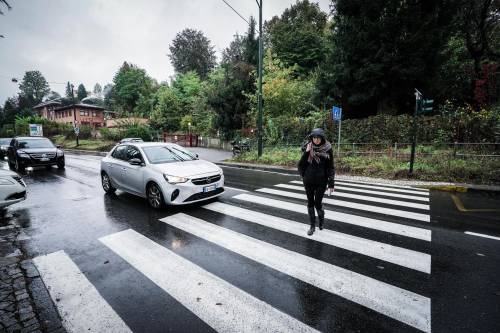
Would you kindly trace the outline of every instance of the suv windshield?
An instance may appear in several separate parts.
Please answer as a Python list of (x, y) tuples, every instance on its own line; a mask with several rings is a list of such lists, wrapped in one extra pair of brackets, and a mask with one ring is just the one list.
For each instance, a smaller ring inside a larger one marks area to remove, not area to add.
[(18, 147), (19, 149), (40, 148), (55, 148), (55, 147), (51, 141), (47, 139), (19, 139), (18, 142)]
[(195, 160), (196, 157), (183, 150), (176, 147), (170, 146), (154, 146), (150, 147), (143, 147), (143, 151), (145, 152), (146, 156), (151, 164), (156, 164), (176, 162), (190, 160)]

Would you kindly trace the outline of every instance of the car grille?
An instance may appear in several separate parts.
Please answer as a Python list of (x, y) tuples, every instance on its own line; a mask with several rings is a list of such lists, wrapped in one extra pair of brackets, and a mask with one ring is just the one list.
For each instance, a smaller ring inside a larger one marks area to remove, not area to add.
[[(53, 159), (56, 155), (56, 153), (32, 153), (34, 154), (30, 154), (30, 158), (31, 157), (35, 159), (39, 160), (43, 158)], [(44, 155), (46, 156), (43, 156)]]
[(11, 177), (24, 187), (26, 187), (26, 184), (24, 182), (21, 177), (17, 176), (15, 176)]
[(7, 200), (13, 200), (25, 198), (26, 194), (26, 191), (21, 191), (23, 192), (15, 193), (10, 195), (6, 198), (4, 199)]
[(220, 180), (221, 179), (221, 175), (215, 175), (213, 176), (204, 177), (200, 178), (192, 179), (192, 183), (196, 185), (204, 185), (214, 183)]
[(201, 200), (207, 198), (209, 198), (213, 196), (221, 193), (224, 192), (224, 188), (220, 187), (213, 191), (207, 192), (203, 192), (197, 193), (191, 196), (184, 200), (184, 202), (187, 202)]

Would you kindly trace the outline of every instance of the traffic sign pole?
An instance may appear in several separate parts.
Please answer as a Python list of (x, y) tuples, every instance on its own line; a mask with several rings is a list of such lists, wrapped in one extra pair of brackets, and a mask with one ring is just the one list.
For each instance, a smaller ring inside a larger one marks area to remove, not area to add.
[(415, 96), (416, 98), (414, 115), (413, 122), (412, 144), (411, 151), (410, 163), (409, 172), (409, 176), (413, 176), (413, 169), (415, 157), (416, 144), (417, 128), (417, 116), (419, 112), (419, 110), (420, 102), (422, 98), (422, 94), (416, 89), (415, 90)]

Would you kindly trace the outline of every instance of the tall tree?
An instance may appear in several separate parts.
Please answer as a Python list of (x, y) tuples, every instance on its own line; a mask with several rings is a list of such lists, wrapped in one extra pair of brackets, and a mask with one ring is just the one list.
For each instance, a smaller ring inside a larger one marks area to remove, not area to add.
[(20, 93), (27, 101), (29, 108), (41, 102), (46, 95), (50, 92), (49, 86), (46, 80), (40, 72), (35, 70), (36, 71), (28, 71), (26, 72), (20, 85), (19, 84)]
[(71, 84), (68, 80), (66, 87), (65, 93), (65, 97), (68, 99), (72, 99), (73, 98), (73, 94), (74, 92), (72, 90)]
[(78, 101), (80, 101), (86, 97), (88, 96), (87, 90), (83, 84), (79, 84), (77, 91), (77, 97)]
[(188, 28), (177, 34), (172, 43), (169, 47), (170, 51), (169, 57), (173, 66), (177, 73), (183, 74), (194, 70), (202, 79), (206, 78), (211, 69), (215, 67), (216, 63), (216, 58), (214, 48), (209, 39), (200, 31)]
[(412, 112), (413, 88), (418, 87), (426, 93), (430, 86), (429, 81), (439, 66), (439, 54), (446, 44), (450, 33), (449, 27), (456, 7), (449, 4), (454, 0), (422, 1), (377, 0), (368, 2), (361, 0), (333, 0), (334, 11), (328, 48), (329, 52), (327, 60), (323, 66), (320, 86), (342, 102), (347, 117), (361, 117), (380, 112), (399, 113)]
[(312, 3), (308, 0), (297, 1), (297, 2), (289, 8), (286, 9), (280, 17), (275, 16), (268, 22), (266, 22), (265, 27), (272, 50), (285, 65), (290, 66), (297, 64), (301, 72), (308, 72), (317, 67), (324, 57), (324, 32), (327, 22), (327, 14), (322, 11), (317, 3)]
[(98, 83), (96, 83), (93, 90), (93, 94), (97, 97), (101, 97), (102, 93), (102, 88), (100, 84)]
[(109, 110), (110, 110), (114, 109), (115, 99), (115, 92), (114, 85), (112, 84), (106, 84), (103, 89), (104, 101), (104, 107)]
[(54, 91), (49, 91), (51, 92), (47, 95), (46, 99), (47, 101), (56, 100), (61, 98), (61, 96), (58, 92)]
[(154, 81), (148, 76), (145, 70), (140, 68), (135, 65), (124, 62), (123, 64), (115, 75), (113, 80), (114, 84), (114, 93), (115, 105), (123, 111), (130, 113), (134, 111), (134, 109), (137, 105), (138, 101), (141, 96), (147, 97), (155, 91)]

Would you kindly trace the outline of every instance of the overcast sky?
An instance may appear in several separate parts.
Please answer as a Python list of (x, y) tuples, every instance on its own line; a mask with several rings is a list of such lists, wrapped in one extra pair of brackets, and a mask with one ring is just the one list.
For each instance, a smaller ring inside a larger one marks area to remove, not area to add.
[[(168, 80), (174, 73), (168, 57), (169, 45), (177, 33), (188, 27), (201, 30), (213, 42), (219, 60), (222, 49), (226, 48), (236, 33), (243, 34), (247, 29), (247, 23), (238, 16), (221, 0), (68, 0), (9, 0), (13, 10), (8, 11), (2, 6), (5, 15), (0, 16), (0, 34), (6, 37), (0, 39), (0, 102), (3, 106), (4, 100), (18, 92), (18, 84), (12, 83), (11, 78), (19, 78), (19, 83), (27, 70), (39, 70), (50, 83), (51, 89), (63, 95), (65, 90), (65, 82), (70, 81), (76, 85), (83, 83), (88, 90), (92, 90), (96, 82), (104, 85), (111, 82), (114, 74), (125, 60), (147, 70), (148, 74), (160, 82)], [(264, 0), (263, 15), (265, 20), (282, 13), (284, 9), (295, 3), (295, 0)], [(258, 19), (258, 8), (255, 0), (225, 0), (246, 18), (252, 15)], [(318, 0), (319, 6), (328, 13), (329, 0)]]

